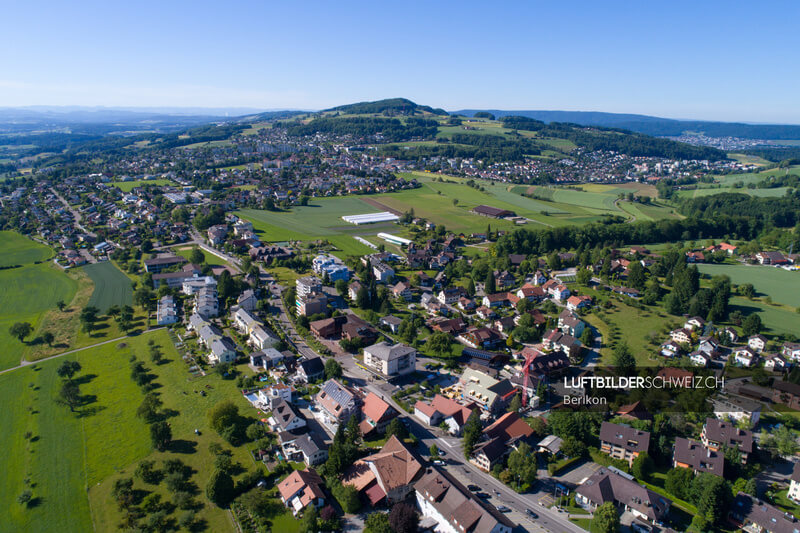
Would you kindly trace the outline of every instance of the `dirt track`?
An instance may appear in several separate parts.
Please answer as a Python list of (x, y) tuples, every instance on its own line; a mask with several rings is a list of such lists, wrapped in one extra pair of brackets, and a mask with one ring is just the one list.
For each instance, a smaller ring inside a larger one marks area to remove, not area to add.
[(362, 198), (362, 200), (372, 206), (385, 211), (388, 211), (398, 216), (402, 216), (403, 213), (395, 209), (389, 207), (372, 198)]

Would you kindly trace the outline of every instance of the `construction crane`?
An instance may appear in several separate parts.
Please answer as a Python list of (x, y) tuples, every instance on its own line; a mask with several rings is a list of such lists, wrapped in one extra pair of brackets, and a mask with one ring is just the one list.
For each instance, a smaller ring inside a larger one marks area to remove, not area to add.
[(528, 390), (530, 382), (530, 369), (533, 362), (539, 353), (535, 351), (530, 351), (532, 352), (525, 355), (525, 360), (523, 364), (523, 374), (524, 378), (523, 382), (523, 386), (522, 403), (523, 407), (527, 406), (528, 394)]

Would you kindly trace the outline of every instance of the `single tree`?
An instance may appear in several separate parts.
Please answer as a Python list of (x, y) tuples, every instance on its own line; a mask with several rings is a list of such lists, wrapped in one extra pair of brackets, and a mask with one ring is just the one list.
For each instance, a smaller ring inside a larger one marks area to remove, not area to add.
[(55, 337), (53, 333), (49, 331), (47, 331), (42, 334), (42, 340), (50, 347), (52, 347), (52, 344), (55, 339)]
[(23, 339), (28, 336), (34, 331), (30, 323), (26, 322), (15, 322), (9, 329), (9, 334), (13, 337), (17, 338), (21, 342), (23, 342)]
[(192, 264), (201, 265), (205, 262), (205, 254), (197, 247), (193, 247), (190, 255), (189, 260)]
[(69, 407), (70, 411), (74, 412), (76, 408), (80, 406), (81, 400), (79, 386), (71, 381), (63, 382), (61, 389), (59, 391), (59, 395), (56, 401), (61, 404)]
[(68, 360), (61, 363), (57, 369), (57, 375), (63, 379), (66, 379), (67, 381), (71, 381), (73, 376), (81, 371), (81, 366), (79, 362), (75, 361), (70, 361)]
[(172, 439), (172, 435), (170, 427), (167, 422), (162, 420), (163, 421), (157, 421), (151, 424), (150, 428), (151, 440), (153, 447), (159, 451), (165, 451), (169, 445)]
[(619, 530), (620, 522), (618, 512), (613, 502), (607, 502), (599, 506), (598, 506), (594, 513), (594, 517), (590, 524), (590, 533), (615, 533)]
[(324, 369), (325, 380), (332, 379), (337, 379), (342, 377), (343, 371), (341, 366), (335, 359), (331, 358), (325, 362)]
[(419, 523), (419, 516), (413, 507), (404, 502), (399, 502), (393, 506), (389, 514), (389, 523), (392, 529), (396, 533), (416, 533)]
[(364, 523), (364, 533), (394, 533), (390, 524), (388, 514), (381, 512), (374, 512), (368, 515)]
[[(232, 501), (235, 496), (235, 489), (233, 480), (229, 474), (218, 470), (214, 470), (206, 486), (206, 494), (209, 500), (218, 506), (225, 508)], [(315, 508), (313, 505), (309, 507)]]

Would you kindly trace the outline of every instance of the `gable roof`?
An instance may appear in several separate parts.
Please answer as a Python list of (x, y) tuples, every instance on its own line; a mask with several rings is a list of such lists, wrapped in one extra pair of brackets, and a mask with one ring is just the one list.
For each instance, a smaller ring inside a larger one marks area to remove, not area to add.
[(306, 470), (295, 470), (286, 478), (278, 484), (278, 489), (284, 501), (288, 501), (295, 495), (299, 493), (299, 497), (303, 508), (318, 498), (324, 498), (324, 494), (321, 488), (323, 481), (313, 468), (309, 468)]
[(499, 418), (492, 424), (485, 429), (484, 432), (491, 440), (499, 436), (505, 442), (513, 439), (530, 437), (533, 433), (533, 429), (526, 423), (518, 413), (513, 411), (505, 414)]
[(632, 427), (608, 422), (603, 422), (600, 431), (600, 440), (624, 448), (629, 451), (634, 452), (647, 452), (649, 447), (650, 433), (645, 431), (638, 430)]
[(370, 392), (365, 399), (363, 404), (362, 411), (365, 417), (377, 424), (391, 419), (397, 416), (396, 410), (374, 393)]
[(575, 491), (599, 506), (607, 502), (613, 502), (621, 505), (625, 505), (645, 515), (651, 520), (660, 520), (665, 516), (672, 502), (668, 499), (640, 485), (634, 481), (602, 467), (590, 477)]

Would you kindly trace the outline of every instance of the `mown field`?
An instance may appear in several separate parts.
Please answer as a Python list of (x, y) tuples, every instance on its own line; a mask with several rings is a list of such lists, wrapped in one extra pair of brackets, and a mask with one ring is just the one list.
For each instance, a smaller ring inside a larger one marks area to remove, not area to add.
[(755, 173), (731, 174), (714, 176), (715, 181), (725, 186), (732, 186), (738, 182), (746, 186), (751, 183), (756, 183), (770, 176), (779, 176), (789, 174), (795, 174), (800, 173), (800, 164), (786, 168), (775, 168)]
[(94, 284), (94, 290), (88, 304), (97, 307), (101, 313), (105, 313), (113, 305), (121, 306), (133, 304), (133, 292), (130, 279), (123, 273), (110, 261), (106, 261), (84, 266), (83, 270), (89, 275)]
[(800, 307), (800, 272), (794, 272), (772, 267), (756, 265), (698, 264), (698, 269), (704, 274), (713, 275), (727, 275), (733, 283), (739, 285), (748, 283), (752, 284), (758, 293), (768, 296), (774, 301), (793, 307)]
[(156, 179), (154, 180), (140, 180), (128, 181), (110, 182), (109, 185), (114, 186), (125, 192), (130, 192), (133, 188), (146, 185), (156, 185), (160, 186), (169, 185), (175, 185), (175, 183), (169, 180), (163, 179)]
[(0, 267), (5, 267), (15, 265), (23, 265), (45, 260), (52, 256), (53, 252), (49, 247), (34, 241), (18, 233), (10, 231), (0, 231), (0, 250), (2, 250), (0, 257)]
[[(71, 302), (78, 288), (78, 281), (50, 262), (36, 264), (32, 262), (44, 259), (52, 253), (50, 249), (15, 233), (7, 232), (0, 232), (0, 249), (5, 249), (7, 243), (11, 252), (2, 258), (6, 261), (11, 255), (10, 264), (21, 264), (19, 268), (0, 270), (0, 369), (8, 368), (18, 364), (40, 332), (40, 323), (44, 314), (55, 307), (58, 301)], [(28, 322), (33, 326), (34, 332), (22, 342), (10, 335), (9, 328), (16, 322)]]
[[(193, 480), (201, 490), (195, 497), (206, 505), (197, 514), (206, 523), (207, 531), (233, 531), (233, 526), (225, 512), (208, 504), (202, 491), (212, 470), (209, 466), (214, 462), (207, 445), (221, 441), (207, 425), (206, 410), (224, 398), (233, 398), (243, 410), (247, 405), (235, 389), (234, 382), (221, 380), (216, 374), (190, 382), (186, 370), (165, 330), (160, 330), (80, 352), (71, 357), (84, 367), (78, 378), (87, 401), (76, 415), (54, 401), (60, 382), (55, 371), (63, 357), (0, 375), (0, 399), (5, 407), (0, 413), (2, 427), (15, 429), (0, 436), (4, 451), (0, 460), (0, 502), (0, 530), (50, 532), (117, 531), (120, 517), (110, 494), (114, 479), (133, 476), (134, 467), (144, 458), (151, 458), (159, 464), (164, 459), (177, 457), (196, 471)], [(134, 415), (144, 395), (130, 377), (129, 360), (135, 354), (153, 374), (164, 406), (176, 411), (170, 419), (175, 446), (164, 453), (152, 451), (146, 424)], [(147, 343), (151, 338), (161, 347), (167, 362), (158, 366), (149, 361)], [(17, 495), (30, 486), (35, 498), (34, 506), (26, 508), (16, 502)], [(244, 448), (233, 449), (233, 458), (248, 469), (253, 465)], [(204, 398), (196, 393), (201, 387), (208, 393)], [(157, 490), (166, 498), (168, 493), (160, 486)], [(201, 436), (194, 435), (195, 427), (201, 430)], [(153, 486), (136, 487), (152, 491)], [(30, 438), (23, 437), (29, 430)]]

